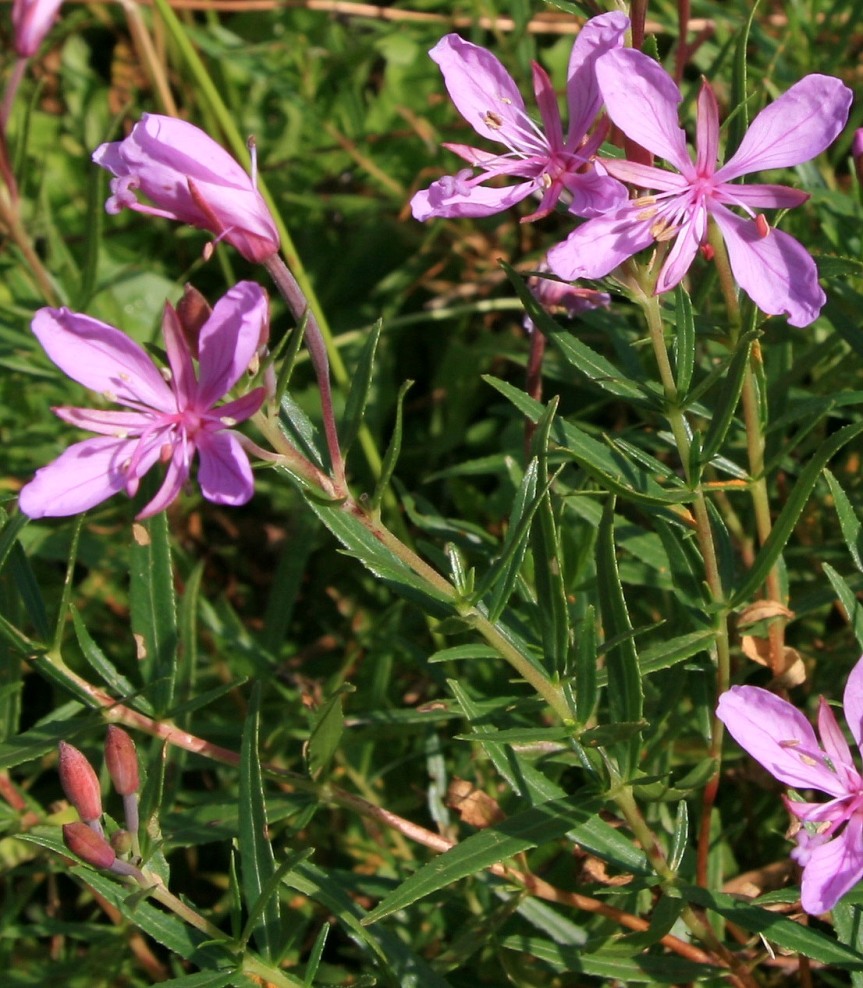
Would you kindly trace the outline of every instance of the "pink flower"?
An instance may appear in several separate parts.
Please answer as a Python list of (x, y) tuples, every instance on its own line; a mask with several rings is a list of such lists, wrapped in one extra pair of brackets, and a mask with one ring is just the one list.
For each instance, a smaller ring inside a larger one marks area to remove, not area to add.
[[(589, 20), (577, 37), (570, 56), (567, 85), (569, 129), (564, 135), (556, 94), (547, 73), (536, 63), (533, 67), (534, 89), (544, 131), (529, 117), (515, 83), (495, 55), (450, 33), (441, 39), (429, 54), (441, 69), (447, 89), (457, 109), (479, 135), (504, 145), (507, 153), (499, 154), (459, 144), (443, 145), (482, 171), (474, 177), (470, 168), (437, 181), (411, 199), (413, 216), (420, 221), (435, 217), (483, 217), (505, 210), (535, 192), (542, 193), (538, 209), (522, 221), (537, 219), (549, 213), (566, 190), (571, 198), (569, 210), (579, 216), (597, 216), (618, 204), (625, 196), (625, 189), (592, 161), (604, 135), (604, 127), (587, 136), (602, 104), (594, 70), (597, 57), (620, 45), (630, 22), (622, 13), (608, 13)], [(516, 176), (527, 180), (518, 184), (495, 189), (484, 184), (492, 176)]]
[(167, 462), (167, 473), (161, 488), (137, 517), (144, 518), (159, 512), (174, 500), (189, 477), (194, 452), (199, 454), (198, 480), (205, 498), (215, 503), (233, 505), (246, 504), (254, 490), (249, 461), (232, 426), (256, 413), (265, 398), (265, 389), (259, 387), (225, 405), (215, 406), (244, 374), (257, 349), (268, 318), (267, 296), (259, 285), (241, 281), (217, 303), (200, 333), (198, 375), (174, 308), (166, 304), (163, 329), (170, 373), (163, 376), (144, 349), (116, 328), (64, 308), (38, 310), (31, 327), (48, 355), (68, 376), (129, 410), (117, 411), (60, 407), (54, 412), (65, 421), (100, 434), (76, 444), (44, 468), (20, 492), (19, 507), (30, 518), (73, 515), (96, 505), (123, 488), (133, 497), (144, 474), (158, 461)]
[[(528, 286), (533, 296), (547, 312), (553, 315), (559, 312), (563, 312), (572, 317), (587, 311), (601, 307), (609, 308), (610, 296), (606, 293), (594, 289), (571, 285), (552, 278), (535, 275), (528, 280)], [(526, 314), (523, 322), (525, 330), (530, 334), (535, 328), (533, 320)], [(547, 267), (544, 263), (539, 266), (539, 271), (548, 271)]]
[[(125, 141), (102, 144), (93, 154), (93, 161), (116, 176), (111, 182), (112, 196), (106, 201), (106, 210), (114, 215), (125, 207), (147, 214), (177, 220), (213, 232), (218, 240), (225, 239), (250, 261), (260, 264), (279, 250), (279, 238), (272, 215), (250, 177), (224, 149), (194, 125), (175, 118), (145, 113)], [(139, 189), (153, 202), (153, 206), (139, 202), (136, 195)]]
[[(863, 877), (863, 778), (854, 764), (849, 747), (830, 707), (821, 697), (818, 721), (821, 743), (805, 716), (789, 703), (764, 689), (737, 685), (720, 697), (717, 714), (737, 742), (779, 781), (798, 789), (815, 789), (832, 797), (824, 803), (785, 801), (789, 812), (811, 827), (800, 829), (792, 856), (803, 868), (801, 904), (805, 911), (816, 916), (828, 910)], [(848, 677), (844, 695), (844, 715), (857, 746), (863, 752), (863, 657)]]
[(15, 51), (22, 58), (29, 58), (35, 54), (56, 19), (62, 0), (14, 0), (12, 15)]
[[(684, 133), (677, 124), (677, 106), (683, 97), (671, 78), (650, 58), (632, 49), (609, 52), (597, 62), (596, 72), (609, 115), (628, 137), (674, 166), (680, 174), (630, 161), (605, 161), (605, 167), (613, 175), (640, 188), (656, 190), (580, 227), (548, 253), (551, 270), (567, 280), (602, 277), (636, 252), (658, 242), (674, 241), (658, 277), (656, 293), (666, 292), (680, 282), (707, 237), (708, 216), (714, 219), (725, 240), (733, 273), (738, 284), (765, 313), (786, 315), (793, 326), (806, 326), (817, 317), (825, 300), (813, 259), (796, 239), (767, 225), (754, 208), (788, 208), (806, 201), (808, 194), (782, 185), (734, 184), (735, 179), (758, 170), (780, 168), (801, 163), (819, 154), (837, 137), (847, 119), (852, 93), (837, 78), (809, 74), (756, 116), (735, 155), (718, 169), (719, 128), (717, 104), (711, 87), (705, 81), (698, 99), (695, 161), (690, 160)], [(739, 206), (748, 217), (737, 216), (728, 206)]]

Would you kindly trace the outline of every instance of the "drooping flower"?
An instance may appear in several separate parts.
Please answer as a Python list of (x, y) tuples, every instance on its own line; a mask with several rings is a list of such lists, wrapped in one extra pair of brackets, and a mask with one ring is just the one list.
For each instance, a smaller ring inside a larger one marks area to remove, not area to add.
[(17, 55), (22, 58), (33, 57), (56, 19), (62, 0), (14, 0), (12, 11), (12, 19), (14, 38), (14, 47)]
[[(125, 207), (150, 215), (168, 218), (208, 230), (230, 243), (248, 260), (259, 264), (279, 251), (279, 237), (272, 215), (248, 174), (226, 151), (198, 127), (176, 118), (145, 113), (124, 141), (102, 144), (92, 155), (93, 161), (115, 175), (105, 210), (115, 215)], [(136, 194), (140, 190), (154, 205), (139, 202)]]
[[(507, 152), (500, 154), (460, 144), (444, 144), (473, 167), (442, 178), (411, 199), (412, 215), (420, 221), (435, 217), (484, 217), (506, 209), (536, 192), (542, 195), (537, 209), (521, 221), (540, 219), (552, 210), (565, 191), (571, 198), (569, 210), (579, 216), (598, 216), (624, 199), (625, 189), (592, 160), (606, 132), (601, 126), (588, 134), (603, 104), (595, 76), (596, 59), (621, 44), (630, 21), (624, 14), (613, 12), (590, 19), (578, 34), (570, 56), (567, 81), (568, 131), (564, 133), (555, 90), (546, 72), (534, 62), (533, 83), (543, 128), (531, 119), (514, 81), (494, 54), (453, 34), (445, 35), (429, 53), (440, 66), (448, 92), (458, 111), (480, 136), (505, 145)], [(503, 187), (487, 187), (486, 181), (495, 176), (519, 177), (526, 181)], [(471, 168), (481, 169), (475, 176)]]
[[(759, 170), (787, 167), (807, 161), (826, 149), (844, 127), (853, 95), (837, 78), (815, 74), (806, 76), (757, 115), (733, 157), (718, 168), (719, 130), (717, 103), (711, 86), (705, 81), (698, 97), (695, 162), (691, 160), (676, 112), (682, 97), (678, 87), (657, 63), (642, 53), (630, 49), (608, 52), (597, 61), (596, 72), (609, 116), (626, 135), (676, 168), (678, 173), (630, 161), (605, 161), (609, 174), (651, 192), (581, 226), (548, 253), (551, 270), (567, 280), (602, 277), (635, 253), (653, 244), (674, 240), (655, 286), (659, 294), (679, 284), (708, 235), (708, 218), (713, 217), (725, 241), (734, 279), (762, 310), (773, 315), (785, 314), (792, 326), (806, 326), (817, 317), (825, 300), (814, 261), (800, 243), (786, 233), (770, 228), (755, 209), (793, 207), (807, 200), (807, 193), (781, 185), (733, 183), (737, 178)], [(728, 206), (740, 207), (747, 216), (738, 216)]]
[(71, 446), (57, 459), (41, 469), (20, 492), (19, 507), (29, 518), (69, 516), (90, 508), (123, 489), (133, 497), (144, 474), (158, 461), (167, 462), (167, 474), (158, 492), (137, 517), (144, 518), (160, 512), (175, 499), (188, 478), (196, 450), (199, 457), (198, 480), (205, 498), (215, 503), (233, 505), (246, 504), (254, 490), (249, 461), (232, 426), (254, 414), (264, 401), (265, 389), (259, 387), (234, 400), (217, 405), (243, 375), (255, 353), (268, 320), (267, 296), (259, 285), (241, 281), (221, 298), (199, 334), (198, 374), (174, 309), (166, 304), (163, 331), (170, 372), (167, 381), (145, 350), (116, 328), (64, 308), (38, 310), (32, 328), (49, 357), (71, 378), (124, 407), (122, 411), (75, 408), (55, 408), (60, 419), (100, 434)]
[[(553, 315), (562, 312), (572, 317), (584, 312), (601, 307), (607, 308), (610, 304), (610, 296), (606, 293), (592, 288), (573, 285), (537, 274), (528, 279), (528, 287), (534, 297), (546, 311)], [(535, 325), (529, 316), (525, 314), (523, 322), (525, 330), (530, 333), (534, 331)], [(549, 270), (544, 262), (539, 267), (540, 272)]]
[[(737, 686), (720, 696), (717, 714), (736, 741), (776, 779), (796, 789), (815, 789), (831, 797), (827, 802), (802, 802), (786, 798), (787, 809), (804, 824), (797, 835), (798, 846), (791, 855), (803, 868), (801, 897), (804, 910), (815, 916), (828, 910), (863, 877), (863, 777), (853, 762), (850, 748), (828, 703), (821, 697), (818, 719), (819, 739), (806, 717), (793, 705), (766, 690), (749, 686)], [(845, 717), (854, 741), (863, 753), (863, 657), (848, 677), (843, 700)]]

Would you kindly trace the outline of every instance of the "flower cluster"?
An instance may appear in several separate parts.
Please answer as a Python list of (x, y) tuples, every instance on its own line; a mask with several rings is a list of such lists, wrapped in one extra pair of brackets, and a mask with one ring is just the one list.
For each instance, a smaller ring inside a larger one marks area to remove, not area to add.
[[(737, 180), (754, 172), (802, 164), (822, 152), (836, 139), (847, 119), (853, 94), (838, 78), (814, 74), (804, 78), (757, 115), (737, 151), (719, 166), (720, 133), (717, 101), (709, 82), (703, 83), (697, 106), (696, 151), (693, 161), (676, 111), (683, 97), (675, 83), (652, 58), (621, 45), (629, 21), (617, 12), (588, 20), (573, 46), (566, 85), (571, 125), (564, 136), (553, 86), (540, 66), (534, 66), (534, 86), (544, 131), (530, 120), (514, 82), (492, 54), (449, 34), (429, 53), (439, 65), (456, 108), (480, 135), (504, 144), (508, 153), (496, 154), (463, 145), (444, 145), (481, 170), (475, 177), (469, 169), (444, 178), (412, 198), (415, 218), (490, 215), (535, 194), (540, 204), (525, 220), (545, 216), (565, 194), (571, 213), (589, 219), (547, 254), (551, 270), (565, 280), (602, 278), (644, 248), (661, 246), (667, 252), (655, 285), (656, 294), (676, 287), (701, 249), (711, 256), (709, 220), (713, 221), (724, 239), (734, 279), (762, 310), (771, 315), (785, 315), (792, 326), (805, 326), (816, 319), (825, 300), (814, 261), (798, 240), (770, 226), (757, 209), (788, 209), (807, 200), (807, 193), (780, 184), (739, 184)], [(670, 164), (674, 171), (636, 161), (603, 158), (597, 154), (607, 128), (596, 118), (603, 104), (612, 122), (633, 142)], [(528, 180), (517, 185), (491, 188), (484, 184), (492, 176), (518, 176)], [(622, 181), (643, 192), (628, 199)]]
[(105, 763), (115, 789), (123, 798), (126, 829), (114, 831), (109, 842), (102, 827), (102, 812), (101, 793), (98, 776), (85, 755), (72, 745), (61, 741), (59, 747), (59, 776), (66, 798), (79, 814), (80, 821), (63, 825), (63, 840), (67, 847), (81, 859), (95, 867), (122, 875), (137, 877), (141, 874), (135, 866), (118, 855), (138, 847), (139, 816), (138, 811), (139, 769), (135, 745), (127, 733), (114, 724), (107, 729), (104, 751)]
[[(806, 717), (790, 703), (759, 687), (735, 686), (720, 697), (717, 714), (736, 741), (772, 775), (786, 785), (798, 789), (814, 789), (831, 797), (823, 803), (785, 799), (787, 808), (803, 825), (796, 834), (797, 846), (791, 855), (803, 868), (801, 899), (804, 910), (814, 916), (830, 910), (863, 876), (863, 776), (854, 763), (848, 743), (831, 709), (822, 696), (818, 716), (819, 739)], [(843, 701), (845, 717), (856, 745), (863, 752), (863, 658), (859, 660), (847, 680)]]

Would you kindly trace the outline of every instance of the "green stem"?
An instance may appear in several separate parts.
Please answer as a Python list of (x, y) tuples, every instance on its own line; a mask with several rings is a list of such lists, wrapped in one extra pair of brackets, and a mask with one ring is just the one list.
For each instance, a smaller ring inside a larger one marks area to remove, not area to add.
[[(666, 400), (666, 415), (670, 423), (686, 477), (693, 489), (693, 512), (695, 517), (697, 537), (705, 569), (705, 577), (716, 612), (715, 647), (717, 664), (716, 677), (717, 698), (730, 687), (730, 647), (726, 606), (706, 499), (700, 481), (693, 483), (690, 460), (691, 446), (688, 427), (680, 403), (679, 396), (665, 342), (659, 301), (657, 296), (644, 294), (637, 298), (645, 314)], [(714, 713), (708, 754), (713, 761), (716, 769), (704, 789), (697, 852), (696, 873), (698, 884), (707, 885), (707, 879), (711, 816), (718, 785), (724, 726)]]

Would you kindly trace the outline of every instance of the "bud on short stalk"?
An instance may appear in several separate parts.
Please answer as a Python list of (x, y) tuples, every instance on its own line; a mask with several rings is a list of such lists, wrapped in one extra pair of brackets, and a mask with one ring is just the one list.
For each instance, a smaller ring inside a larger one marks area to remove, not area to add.
[(121, 876), (130, 876), (140, 881), (144, 878), (138, 868), (117, 858), (114, 850), (105, 838), (83, 823), (76, 822), (63, 825), (62, 829), (64, 843), (69, 850), (87, 864), (99, 869), (110, 871)]
[(87, 759), (77, 748), (61, 740), (59, 744), (59, 773), (61, 784), (67, 799), (75, 808), (85, 824), (101, 837), (102, 831), (100, 820), (102, 812), (100, 784), (97, 775)]
[(114, 725), (110, 725), (107, 730), (105, 745), (105, 760), (114, 788), (123, 798), (125, 820), (128, 829), (133, 835), (137, 834), (139, 821), (138, 814), (137, 792), (140, 786), (138, 761), (135, 744), (125, 731)]

